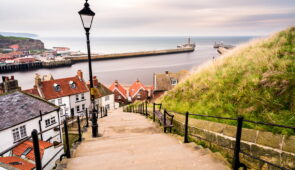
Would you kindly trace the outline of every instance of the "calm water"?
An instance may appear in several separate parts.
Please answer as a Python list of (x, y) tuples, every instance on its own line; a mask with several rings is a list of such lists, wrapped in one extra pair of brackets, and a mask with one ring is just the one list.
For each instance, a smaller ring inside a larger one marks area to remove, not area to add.
[[(92, 62), (93, 68), (93, 74), (97, 76), (100, 81), (109, 86), (115, 79), (124, 84), (130, 84), (136, 80), (137, 78), (147, 85), (152, 84), (153, 73), (162, 73), (165, 71), (177, 72), (183, 69), (189, 70), (209, 60), (215, 55), (216, 59), (219, 55), (213, 47), (214, 41), (224, 41), (225, 44), (237, 45), (241, 43), (249, 41), (252, 37), (192, 37), (192, 41), (197, 43), (195, 52), (178, 54), (174, 54), (136, 58), (118, 59), (114, 60), (96, 61)], [(139, 37), (129, 38), (125, 37), (119, 38), (104, 38), (91, 38), (91, 48), (93, 53), (114, 53), (162, 49), (175, 48), (179, 44), (186, 43), (187, 37)], [(83, 71), (85, 79), (88, 80), (88, 65), (86, 61), (82, 63), (75, 64), (70, 67), (50, 69), (41, 69), (30, 71), (9, 73), (0, 75), (14, 75), (23, 89), (33, 88), (34, 78), (35, 73), (43, 74), (52, 74), (54, 78), (61, 78), (75, 75), (77, 70), (80, 69)], [(85, 38), (44, 38), (40, 38), (45, 44), (46, 48), (51, 48), (55, 46), (65, 46), (77, 51), (79, 50), (85, 52), (86, 47)]]

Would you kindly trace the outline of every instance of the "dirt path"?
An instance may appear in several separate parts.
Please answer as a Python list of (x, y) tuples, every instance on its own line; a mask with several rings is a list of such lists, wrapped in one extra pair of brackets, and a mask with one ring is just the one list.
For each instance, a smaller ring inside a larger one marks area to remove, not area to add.
[(87, 133), (83, 136), (87, 139), (80, 144), (72, 158), (68, 160), (67, 169), (72, 170), (92, 170), (96, 169), (103, 170), (134, 170), (191, 170), (195, 169), (206, 170), (220, 170), (229, 169), (223, 162), (215, 158), (213, 154), (206, 149), (202, 149), (191, 144), (184, 144), (178, 139), (172, 135), (164, 134), (160, 128), (150, 120), (141, 115), (133, 113), (127, 113), (117, 110), (109, 114), (109, 116), (99, 120), (99, 132), (102, 137), (96, 138), (95, 139), (91, 138), (91, 128), (89, 128)]

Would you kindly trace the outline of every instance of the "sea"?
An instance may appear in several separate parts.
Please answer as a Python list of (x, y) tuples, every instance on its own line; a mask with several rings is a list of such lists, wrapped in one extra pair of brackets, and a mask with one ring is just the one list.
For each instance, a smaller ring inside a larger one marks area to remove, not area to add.
[[(222, 41), (226, 44), (234, 45), (236, 46), (257, 37), (250, 36), (204, 37), (196, 37), (192, 36), (190, 41), (196, 44), (195, 52), (150, 56), (119, 59), (96, 61), (92, 62), (93, 73), (101, 82), (107, 86), (117, 80), (124, 85), (129, 85), (138, 79), (146, 85), (152, 85), (154, 73), (164, 73), (165, 71), (176, 72), (183, 70), (189, 70), (213, 59), (213, 57), (217, 58), (220, 57), (216, 49), (213, 48), (214, 43)], [(100, 54), (131, 52), (167, 49), (171, 49), (175, 48), (179, 45), (187, 43), (189, 37), (183, 36), (171, 37), (91, 37), (90, 41), (91, 53)], [(9, 76), (13, 75), (18, 81), (23, 90), (28, 89), (33, 87), (35, 74), (37, 73), (41, 75), (50, 74), (56, 79), (61, 78), (68, 77), (76, 75), (77, 70), (82, 70), (84, 75), (85, 80), (89, 80), (88, 63), (86, 62), (81, 62), (68, 67), (48, 69), (39, 69), (35, 70), (0, 74), (2, 76)], [(45, 43), (45, 48), (50, 49), (53, 47), (68, 47), (73, 51), (77, 51), (86, 52), (86, 37), (38, 37)]]

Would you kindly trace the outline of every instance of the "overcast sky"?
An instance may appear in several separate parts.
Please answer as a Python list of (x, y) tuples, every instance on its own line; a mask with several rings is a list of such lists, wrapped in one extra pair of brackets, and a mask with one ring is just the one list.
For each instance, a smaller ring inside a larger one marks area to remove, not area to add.
[[(92, 36), (179, 36), (193, 35), (198, 36), (231, 35), (265, 35), (285, 28), (289, 26), (295, 25), (295, 0), (89, 0), (91, 9), (96, 13), (91, 32)], [(22, 32), (38, 34), (40, 36), (84, 36), (84, 32), (77, 12), (83, 7), (84, 0), (0, 0), (0, 32)]]

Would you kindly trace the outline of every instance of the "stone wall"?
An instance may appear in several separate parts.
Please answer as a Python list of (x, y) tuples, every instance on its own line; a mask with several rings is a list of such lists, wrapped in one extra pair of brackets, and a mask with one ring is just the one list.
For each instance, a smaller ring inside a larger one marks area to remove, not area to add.
[[(295, 169), (295, 136), (289, 136), (281, 135), (263, 131), (243, 128), (242, 132), (241, 151), (275, 164), (289, 169)], [(236, 128), (235, 126), (203, 120), (191, 118), (189, 120), (189, 136), (190, 140), (205, 141), (206, 145), (214, 150), (218, 150), (231, 160), (233, 153), (233, 149), (235, 144)], [(242, 154), (241, 154), (240, 158), (242, 163), (246, 164), (248, 167), (256, 169), (277, 169), (274, 167), (266, 164), (261, 161), (258, 161)], [(184, 133), (184, 116), (176, 116), (176, 120), (174, 122), (175, 130), (180, 133)]]

